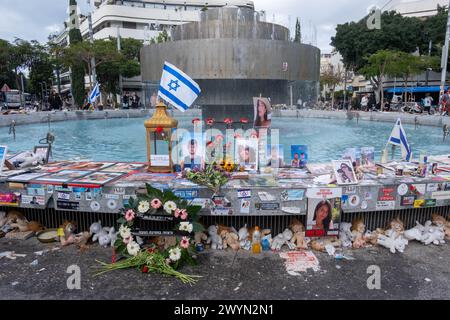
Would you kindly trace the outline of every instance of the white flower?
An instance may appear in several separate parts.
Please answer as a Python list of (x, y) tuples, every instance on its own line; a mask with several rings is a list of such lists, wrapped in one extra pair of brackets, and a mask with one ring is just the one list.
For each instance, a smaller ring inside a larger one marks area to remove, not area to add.
[(127, 249), (128, 253), (132, 256), (136, 256), (139, 252), (140, 250), (140, 246), (135, 241), (131, 241), (131, 242), (127, 244)]
[(169, 201), (164, 204), (164, 209), (167, 213), (172, 214), (173, 211), (177, 209), (177, 207), (175, 203), (176, 202), (170, 201)]
[(187, 231), (188, 233), (192, 233), (193, 229), (193, 225), (189, 222), (181, 222), (180, 225), (179, 230), (182, 231)]
[(150, 207), (150, 205), (148, 201), (140, 201), (138, 207), (138, 211), (141, 213), (145, 213), (149, 211)]
[(122, 239), (125, 239), (131, 237), (131, 229), (123, 225), (119, 227), (119, 233)]
[(169, 252), (169, 256), (170, 260), (174, 261), (174, 262), (178, 261), (181, 257), (181, 251), (179, 247), (175, 247), (177, 248), (170, 249)]

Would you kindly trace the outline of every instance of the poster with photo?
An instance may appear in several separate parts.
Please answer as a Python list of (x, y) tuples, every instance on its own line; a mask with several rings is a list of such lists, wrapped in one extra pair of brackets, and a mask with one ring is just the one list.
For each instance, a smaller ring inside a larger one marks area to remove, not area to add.
[(134, 171), (139, 170), (145, 167), (146, 165), (147, 164), (137, 163), (117, 163), (113, 165), (102, 170), (100, 171), (105, 172), (119, 172), (128, 173)]
[(267, 147), (266, 153), (267, 157), (267, 161), (266, 165), (273, 168), (281, 168), (285, 166), (284, 157), (284, 146), (282, 145), (272, 145), (268, 144)]
[(357, 166), (359, 166), (360, 158), (360, 149), (356, 148), (347, 148), (344, 151), (343, 155), (342, 153), (342, 159), (345, 160), (349, 160), (353, 163), (356, 163)]
[(257, 128), (269, 128), (271, 127), (272, 115), (272, 107), (269, 99), (260, 97), (260, 98), (256, 97), (254, 99), (253, 97), (254, 111), (254, 127)]
[(373, 147), (362, 147), (361, 150), (361, 166), (368, 167), (376, 166), (375, 165), (375, 148)]
[(309, 188), (306, 193), (308, 200), (308, 210), (307, 217), (306, 236), (309, 237), (336, 236), (339, 234), (339, 227), (341, 216), (341, 208), (342, 188)]
[(184, 169), (188, 169), (195, 170), (193, 169), (201, 170), (205, 168), (205, 151), (203, 145), (204, 145), (203, 140), (201, 136), (197, 137), (194, 133), (194, 136), (189, 135), (183, 139), (180, 146), (181, 151), (180, 164), (180, 168), (182, 172)]
[(358, 182), (353, 167), (351, 160), (334, 160), (333, 162), (332, 160), (333, 168), (337, 182), (338, 185), (344, 185), (357, 184)]
[(37, 181), (46, 182), (66, 183), (72, 180), (77, 179), (83, 176), (91, 173), (91, 171), (66, 170), (65, 170), (57, 172), (36, 179)]
[(7, 150), (7, 146), (1, 146), (0, 144), (0, 173), (1, 173), (3, 169), (4, 163), (6, 159)]
[(24, 162), (26, 158), (31, 156), (31, 152), (27, 151), (26, 151), (15, 154), (6, 159), (11, 165), (17, 169), (18, 168), (20, 168), (20, 164)]
[(305, 168), (308, 162), (308, 147), (305, 145), (292, 145), (291, 148), (291, 167), (297, 168), (301, 168), (301, 169)]
[(43, 159), (45, 165), (46, 164), (50, 161), (49, 160), (51, 151), (51, 146), (49, 145), (47, 146), (35, 146), (34, 149), (34, 154), (40, 158), (38, 159)]
[(23, 174), (15, 176), (8, 178), (8, 181), (11, 182), (26, 182), (30, 181), (35, 180), (40, 177), (47, 175), (47, 173), (30, 173), (26, 174)]
[(107, 168), (115, 164), (116, 163), (110, 162), (97, 162), (87, 161), (84, 161), (80, 162), (76, 162), (64, 168), (67, 170), (78, 170), (91, 171), (102, 170)]
[(235, 158), (235, 163), (242, 167), (247, 171), (254, 171), (258, 170), (258, 139), (236, 139)]
[(102, 185), (112, 181), (124, 175), (123, 173), (105, 172), (96, 172), (75, 180), (74, 179), (73, 183), (82, 184), (93, 184)]
[(24, 205), (34, 205), (45, 206), (45, 197), (43, 196), (36, 196), (22, 195), (21, 198), (21, 203)]

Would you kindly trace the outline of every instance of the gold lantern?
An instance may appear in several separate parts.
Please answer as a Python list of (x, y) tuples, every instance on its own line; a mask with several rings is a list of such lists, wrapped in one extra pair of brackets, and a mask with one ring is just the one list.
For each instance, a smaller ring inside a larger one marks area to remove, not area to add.
[(173, 172), (173, 164), (171, 155), (172, 151), (171, 137), (172, 129), (177, 128), (178, 121), (172, 118), (166, 111), (167, 107), (164, 103), (160, 102), (156, 106), (156, 110), (151, 118), (145, 121), (147, 145), (147, 149), (148, 171), (156, 173), (168, 173)]

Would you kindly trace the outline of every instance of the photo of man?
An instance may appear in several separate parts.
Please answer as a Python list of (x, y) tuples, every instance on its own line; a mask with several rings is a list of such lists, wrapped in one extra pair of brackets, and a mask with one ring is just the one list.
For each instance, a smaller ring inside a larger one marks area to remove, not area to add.
[(199, 144), (196, 139), (190, 139), (187, 144), (187, 154), (183, 159), (181, 162), (181, 170), (187, 169), (187, 168), (192, 170), (197, 169), (195, 170), (200, 170), (204, 169), (205, 165), (204, 159), (200, 154), (199, 150), (200, 152)]

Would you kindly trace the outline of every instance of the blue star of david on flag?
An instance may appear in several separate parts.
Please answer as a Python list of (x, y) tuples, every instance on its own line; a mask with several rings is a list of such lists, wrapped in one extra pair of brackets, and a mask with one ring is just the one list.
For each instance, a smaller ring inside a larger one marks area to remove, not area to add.
[(177, 91), (177, 89), (181, 86), (178, 84), (178, 80), (171, 80), (169, 84), (168, 83), (169, 91), (173, 90), (176, 91)]
[(187, 110), (191, 106), (201, 93), (201, 90), (198, 84), (185, 73), (173, 65), (167, 62), (164, 63), (163, 70), (159, 89), (158, 96), (178, 109), (183, 112)]

